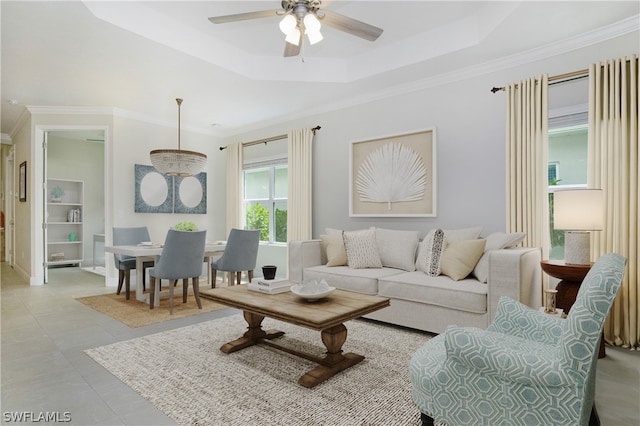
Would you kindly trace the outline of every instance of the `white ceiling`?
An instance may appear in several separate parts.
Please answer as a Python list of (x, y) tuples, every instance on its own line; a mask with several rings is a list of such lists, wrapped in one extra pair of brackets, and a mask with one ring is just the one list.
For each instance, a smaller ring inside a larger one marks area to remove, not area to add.
[(278, 0), (260, 1), (218, 1), (64, 2), (0, 1), (2, 40), (2, 116), (0, 133), (11, 134), (25, 106), (49, 106), (114, 107), (120, 113), (172, 124), (176, 119), (176, 97), (183, 97), (182, 125), (223, 137), (270, 124), (375, 99), (386, 95), (524, 63), (618, 35), (640, 30), (640, 1), (535, 2), (435, 1), (324, 1), (322, 7), (385, 29), (378, 41), (370, 42), (328, 27), (323, 27), (324, 40), (315, 46), (304, 45), (300, 57), (283, 58), (284, 40), (278, 28), (279, 17), (215, 25), (207, 17), (280, 8)]

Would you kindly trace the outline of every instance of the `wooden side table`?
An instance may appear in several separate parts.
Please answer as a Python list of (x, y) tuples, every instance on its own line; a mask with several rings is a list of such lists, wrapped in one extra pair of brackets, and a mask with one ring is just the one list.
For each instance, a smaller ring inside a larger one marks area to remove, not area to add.
[[(563, 261), (553, 260), (542, 260), (541, 267), (548, 275), (561, 280), (556, 287), (557, 292), (556, 306), (564, 310), (568, 314), (572, 306), (575, 302), (581, 283), (593, 264), (583, 265), (567, 264)], [(598, 358), (605, 358), (605, 353), (604, 336), (601, 336)]]

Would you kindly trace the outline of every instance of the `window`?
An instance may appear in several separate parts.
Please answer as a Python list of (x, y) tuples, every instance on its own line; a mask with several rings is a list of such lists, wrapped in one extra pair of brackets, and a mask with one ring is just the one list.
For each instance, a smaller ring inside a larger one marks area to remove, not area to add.
[(566, 124), (551, 128), (552, 122), (550, 122), (549, 141), (549, 161), (548, 165), (549, 191), (549, 203), (550, 249), (549, 258), (557, 260), (564, 259), (564, 230), (555, 230), (553, 220), (553, 193), (557, 190), (587, 187), (587, 159), (588, 127), (586, 123), (586, 115), (582, 124), (571, 123), (571, 126)]
[(288, 168), (286, 159), (245, 165), (244, 172), (244, 193), (245, 229), (260, 229), (260, 241), (272, 243), (286, 243), (287, 239), (288, 183)]

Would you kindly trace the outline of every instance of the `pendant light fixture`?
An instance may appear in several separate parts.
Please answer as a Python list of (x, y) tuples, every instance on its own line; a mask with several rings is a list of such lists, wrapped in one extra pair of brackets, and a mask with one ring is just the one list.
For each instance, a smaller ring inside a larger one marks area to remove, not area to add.
[(152, 165), (161, 173), (165, 175), (186, 177), (196, 175), (205, 169), (207, 157), (205, 154), (197, 152), (185, 150), (181, 150), (180, 140), (181, 134), (180, 120), (181, 122), (180, 112), (183, 99), (177, 97), (176, 101), (178, 106), (178, 149), (158, 149), (150, 152), (150, 157)]

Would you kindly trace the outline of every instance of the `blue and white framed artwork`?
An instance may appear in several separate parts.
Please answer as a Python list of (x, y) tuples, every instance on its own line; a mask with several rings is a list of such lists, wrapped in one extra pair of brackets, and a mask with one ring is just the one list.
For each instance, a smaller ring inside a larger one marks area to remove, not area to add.
[(152, 166), (135, 164), (135, 200), (134, 211), (141, 213), (173, 213), (196, 214), (206, 214), (206, 172), (201, 173), (192, 177), (175, 177), (163, 175)]
[(188, 177), (174, 177), (174, 213), (199, 214), (206, 214), (207, 210), (206, 183), (206, 172), (202, 172), (196, 175)]

